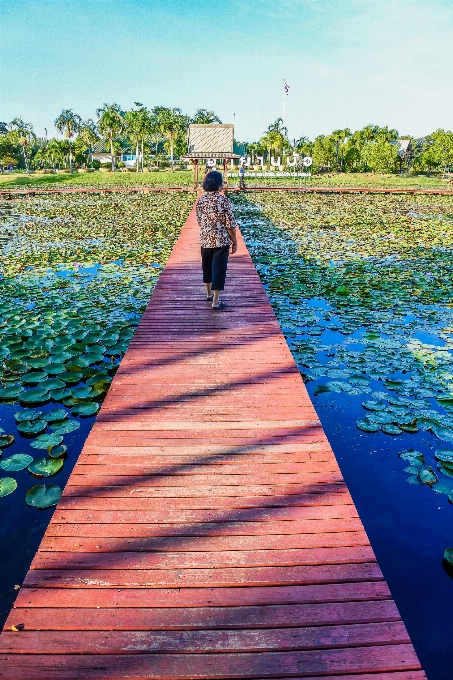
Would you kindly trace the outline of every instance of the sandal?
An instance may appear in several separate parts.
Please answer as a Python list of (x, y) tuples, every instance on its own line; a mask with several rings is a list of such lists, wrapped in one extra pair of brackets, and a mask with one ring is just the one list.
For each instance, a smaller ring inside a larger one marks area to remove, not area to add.
[(213, 295), (209, 296), (206, 296), (205, 300), (208, 301), (212, 301), (213, 299)]
[(219, 310), (223, 309), (227, 306), (226, 302), (222, 302), (224, 301), (220, 302), (218, 306), (212, 307), (213, 310)]

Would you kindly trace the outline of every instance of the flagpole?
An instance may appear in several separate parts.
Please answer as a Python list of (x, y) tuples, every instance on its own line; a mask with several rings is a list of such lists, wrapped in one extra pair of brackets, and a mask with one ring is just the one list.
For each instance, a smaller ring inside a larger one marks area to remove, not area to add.
[(283, 97), (282, 104), (282, 110), (283, 126), (286, 127), (286, 111), (285, 92), (285, 79), (283, 79), (283, 83), (282, 96)]

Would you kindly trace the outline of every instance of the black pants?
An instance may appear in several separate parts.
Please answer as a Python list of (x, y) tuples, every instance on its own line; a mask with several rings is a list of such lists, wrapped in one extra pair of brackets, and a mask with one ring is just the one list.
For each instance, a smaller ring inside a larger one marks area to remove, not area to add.
[(203, 281), (205, 283), (211, 283), (212, 290), (224, 290), (230, 246), (223, 246), (225, 247), (209, 248), (201, 248), (202, 259)]

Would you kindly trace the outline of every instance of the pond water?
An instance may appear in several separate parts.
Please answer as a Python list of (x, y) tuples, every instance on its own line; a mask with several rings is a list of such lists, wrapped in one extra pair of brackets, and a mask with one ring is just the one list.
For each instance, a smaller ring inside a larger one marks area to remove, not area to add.
[(430, 680), (446, 680), (452, 678), (453, 656), (453, 569), (444, 558), (444, 551), (453, 545), (453, 398), (453, 308), (452, 229), (444, 229), (453, 212), (453, 199), (433, 201), (425, 197), (302, 197), (290, 193), (282, 195), (251, 194), (233, 199), (243, 235), (343, 473), (387, 581)]
[(2, 576), (0, 587), (0, 623), (4, 622), (49, 522), (55, 505), (78, 457), (102, 401), (168, 256), (192, 205), (192, 197), (148, 197), (69, 197), (62, 196), (0, 204), (0, 501)]
[[(450, 460), (453, 449), (453, 199), (419, 197), (303, 196), (289, 193), (248, 195), (234, 198), (242, 232), (338, 460), (383, 571), (430, 680), (450, 680), (453, 663), (453, 570), (442, 556), (453, 543), (453, 465)], [(92, 425), (96, 412), (194, 199), (190, 195), (142, 197), (54, 197), (20, 201), (0, 206), (1, 290), (0, 304), (0, 426), (15, 442), (2, 449), (1, 463), (16, 453), (49, 459), (63, 441), (62, 468), (49, 478), (35, 478), (28, 470), (0, 471), (0, 478), (12, 477), (18, 488), (0, 499), (3, 579), (0, 588), (0, 619), (5, 619), (54, 509), (40, 510), (25, 503), (26, 492), (34, 485), (53, 484), (63, 488)], [(43, 434), (58, 436), (49, 449), (33, 447)], [(1, 391), (13, 387), (18, 396)], [(48, 413), (63, 408), (57, 417)]]

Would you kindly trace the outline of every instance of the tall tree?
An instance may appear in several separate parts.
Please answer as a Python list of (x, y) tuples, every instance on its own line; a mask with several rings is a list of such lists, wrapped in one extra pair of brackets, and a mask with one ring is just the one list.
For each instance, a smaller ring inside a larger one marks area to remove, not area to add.
[(177, 108), (154, 107), (152, 113), (158, 128), (166, 137), (170, 144), (171, 171), (174, 172), (174, 152), (175, 138), (187, 129), (189, 121), (187, 116), (183, 115), (181, 109)]
[(398, 151), (396, 145), (392, 144), (384, 138), (382, 138), (375, 141), (367, 143), (363, 149), (362, 156), (369, 167), (376, 172), (389, 173), (395, 170), (396, 164), (398, 160)]
[(121, 108), (118, 104), (114, 103), (112, 104), (105, 104), (96, 111), (98, 117), (97, 128), (102, 137), (109, 143), (111, 155), (112, 171), (114, 171), (115, 165), (115, 159), (114, 142), (116, 138), (124, 132), (125, 128), (124, 114)]
[(74, 113), (72, 109), (62, 110), (61, 114), (56, 118), (54, 122), (56, 129), (66, 137), (69, 141), (69, 155), (70, 171), (72, 174), (72, 140), (74, 136), (79, 131), (82, 120), (80, 116)]
[(36, 136), (32, 124), (24, 122), (20, 117), (17, 117), (11, 121), (9, 125), (11, 139), (22, 147), (22, 150), (26, 172), (30, 173), (26, 148), (36, 140)]
[(335, 148), (336, 163), (337, 167), (340, 171), (344, 171), (344, 157), (346, 149), (345, 150), (346, 143), (351, 136), (351, 132), (349, 128), (339, 129), (333, 131), (330, 136), (332, 137)]
[(96, 143), (100, 141), (100, 137), (96, 125), (92, 119), (88, 119), (81, 122), (79, 131), (78, 138), (85, 145), (86, 149), (84, 152), (87, 156), (87, 162), (88, 164), (89, 154), (92, 153)]
[(126, 127), (126, 131), (131, 141), (135, 144), (136, 154), (136, 165), (137, 173), (139, 170), (139, 161), (140, 159), (139, 148), (141, 144), (141, 149), (142, 171), (143, 169), (144, 143), (145, 139), (152, 133), (152, 122), (151, 115), (147, 108), (138, 102), (134, 102), (137, 109), (126, 112), (124, 118)]
[(194, 115), (194, 116), (190, 121), (190, 123), (195, 124), (217, 124), (215, 123), (221, 124), (222, 122), (218, 116), (212, 111), (204, 109), (198, 109)]

